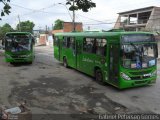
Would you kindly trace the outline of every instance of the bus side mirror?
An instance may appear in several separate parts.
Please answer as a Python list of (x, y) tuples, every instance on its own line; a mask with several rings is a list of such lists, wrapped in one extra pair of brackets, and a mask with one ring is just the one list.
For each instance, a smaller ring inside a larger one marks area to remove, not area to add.
[(5, 47), (3, 46), (4, 45), (0, 46), (0, 49), (3, 49), (4, 51)]
[(158, 58), (158, 48), (156, 44), (155, 46), (156, 48), (154, 52), (156, 58)]
[(35, 45), (35, 38), (32, 38), (32, 44)]
[(3, 38), (2, 43), (0, 46), (0, 49), (3, 49), (4, 51), (5, 47), (4, 44), (4, 40)]

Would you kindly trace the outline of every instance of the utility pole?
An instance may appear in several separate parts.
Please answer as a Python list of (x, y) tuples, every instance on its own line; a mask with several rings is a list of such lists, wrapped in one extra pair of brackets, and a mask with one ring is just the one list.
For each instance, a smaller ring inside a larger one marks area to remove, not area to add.
[[(72, 19), (73, 31), (75, 31), (75, 10), (73, 8), (73, 19)], [(73, 7), (75, 5), (75, 1), (73, 0)]]
[(18, 16), (19, 26), (18, 25), (19, 28), (20, 33), (21, 31), (20, 19), (19, 14)]
[(71, 19), (71, 21), (72, 19), (73, 21), (72, 16), (69, 11), (66, 5), (62, 3), (58, 3), (58, 4), (63, 5), (66, 9)]

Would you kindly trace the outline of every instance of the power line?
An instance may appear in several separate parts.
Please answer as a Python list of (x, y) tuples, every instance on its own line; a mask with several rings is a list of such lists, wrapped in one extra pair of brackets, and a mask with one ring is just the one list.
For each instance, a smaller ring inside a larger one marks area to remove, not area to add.
[(77, 14), (80, 16), (94, 21), (101, 22), (105, 22), (103, 21), (98, 20), (88, 17), (87, 17), (83, 15)]
[[(69, 15), (72, 21), (72, 17), (71, 14), (70, 14), (68, 9), (66, 5), (63, 3), (65, 2), (60, 2), (62, 3), (55, 3), (51, 5), (37, 10), (35, 9), (28, 8), (15, 4), (11, 3), (11, 5), (21, 8), (32, 11), (32, 12), (27, 13), (19, 15), (22, 16), (24, 16), (32, 14), (39, 12), (51, 14), (55, 14), (56, 13), (61, 14), (65, 14), (67, 13), (57, 12), (52, 12), (44, 11), (44, 10), (52, 7), (60, 4), (65, 6), (65, 9), (66, 8)], [(13, 18), (14, 17), (18, 17), (16, 16), (11, 16), (13, 17), (6, 19), (2, 19), (4, 20), (8, 20)]]
[(24, 7), (16, 4), (11, 3), (11, 5), (25, 9), (33, 11), (39, 11), (50, 8), (57, 5), (59, 3), (55, 3), (46, 7), (39, 9), (38, 10)]
[[(59, 13), (60, 14), (65, 14), (67, 13), (53, 12), (47, 12), (43, 10), (50, 8), (59, 4), (60, 3), (55, 3), (51, 5), (37, 10), (35, 9), (28, 8), (18, 5), (11, 3), (11, 5), (21, 8), (32, 11), (32, 12), (27, 13), (19, 15), (22, 16), (28, 15), (39, 12), (51, 14)], [(13, 17), (6, 19), (2, 19), (4, 20), (8, 20), (13, 18), (14, 17), (18, 17), (16, 16), (11, 16)]]

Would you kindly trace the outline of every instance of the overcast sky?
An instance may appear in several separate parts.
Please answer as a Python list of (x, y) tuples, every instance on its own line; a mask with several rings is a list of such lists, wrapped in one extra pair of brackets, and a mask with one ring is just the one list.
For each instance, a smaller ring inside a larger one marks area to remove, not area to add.
[[(60, 19), (70, 23), (72, 15), (70, 11), (70, 15), (65, 5), (61, 5), (65, 4), (66, 0), (11, 0), (10, 4), (12, 8), (10, 13), (9, 16), (2, 17), (2, 21), (0, 21), (0, 26), (1, 26), (6, 23), (9, 23), (14, 29), (18, 22), (18, 14), (20, 17), (20, 21), (24, 21), (29, 20), (34, 22), (35, 24), (35, 28), (33, 29), (44, 29), (46, 25), (50, 28), (51, 28), (54, 23), (55, 20)], [(103, 29), (107, 30), (113, 28), (115, 22), (118, 16), (118, 14), (117, 13), (130, 10), (146, 7), (151, 6), (156, 6), (160, 7), (160, 0), (91, 0), (96, 3), (96, 8), (93, 8), (86, 13), (80, 11), (76, 12), (76, 22), (82, 22), (84, 26), (84, 30), (90, 27), (90, 29)], [(0, 3), (0, 8), (2, 8), (2, 6)], [(58, 4), (61, 3), (63, 3), (62, 4)]]

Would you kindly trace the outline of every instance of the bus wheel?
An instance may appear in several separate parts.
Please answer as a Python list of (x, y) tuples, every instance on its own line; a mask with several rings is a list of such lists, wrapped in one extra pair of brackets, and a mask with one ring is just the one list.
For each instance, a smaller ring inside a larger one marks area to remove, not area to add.
[(30, 61), (32, 62), (28, 62), (28, 64), (32, 64), (34, 62)]
[(97, 69), (95, 72), (95, 77), (96, 81), (101, 82), (103, 82), (103, 77), (102, 73), (100, 69)]
[(64, 67), (66, 67), (67, 69), (68, 65), (66, 57), (65, 59), (64, 57), (63, 62)]
[(15, 65), (15, 62), (10, 62), (11, 65)]

